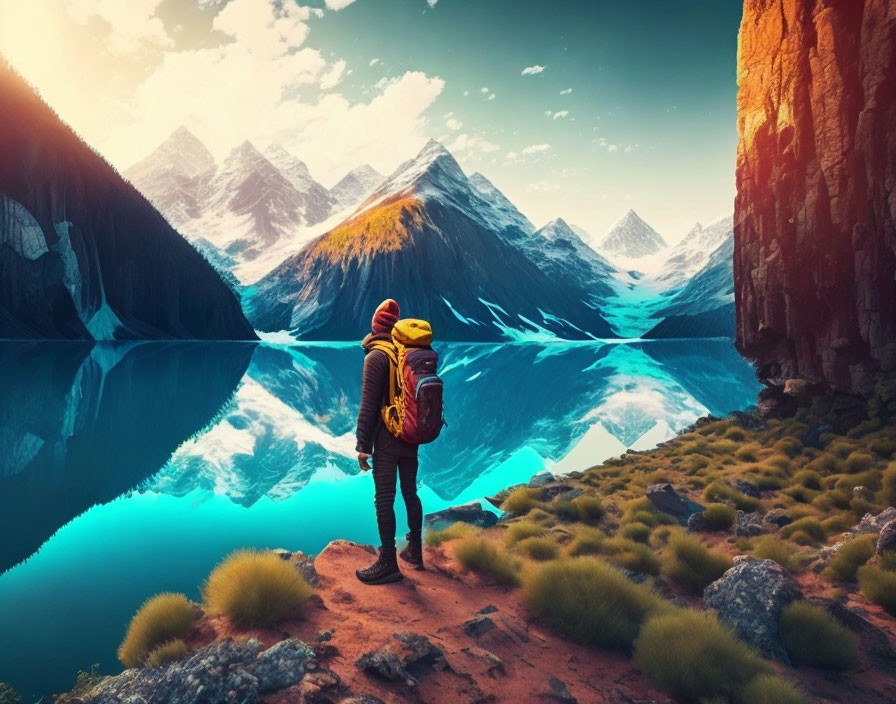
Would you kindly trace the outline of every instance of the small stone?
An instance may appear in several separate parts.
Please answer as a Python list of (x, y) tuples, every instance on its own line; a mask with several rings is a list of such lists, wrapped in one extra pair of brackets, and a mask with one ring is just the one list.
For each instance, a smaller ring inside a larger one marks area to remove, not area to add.
[(276, 548), (270, 551), (279, 557), (284, 560), (289, 560), (292, 556), (292, 552), (282, 548)]
[(575, 704), (577, 700), (569, 691), (566, 685), (562, 681), (552, 675), (547, 682), (552, 696), (559, 701)]
[(278, 643), (261, 653), (251, 669), (258, 681), (260, 691), (264, 692), (281, 690), (300, 682), (306, 673), (316, 668), (317, 664), (314, 651), (298, 638), (289, 638)]
[(464, 623), (463, 627), (466, 634), (472, 637), (477, 638), (494, 629), (495, 625), (491, 618), (485, 615), (481, 615), (469, 620)]
[(382, 648), (364, 653), (356, 662), (356, 666), (361, 670), (389, 681), (394, 681), (406, 679), (408, 674), (396, 653), (387, 646)]
[(646, 490), (646, 496), (658, 509), (676, 518), (682, 526), (687, 524), (688, 519), (693, 513), (703, 511), (705, 507), (689, 499), (678, 492), (668, 483), (659, 483), (648, 486)]
[(702, 511), (690, 515), (687, 520), (687, 532), (691, 533), (704, 532), (708, 530)]
[(769, 531), (774, 531), (792, 522), (792, 520), (785, 510), (779, 508), (775, 508), (768, 511), (763, 517), (762, 521)]
[(489, 614), (497, 612), (498, 610), (496, 606), (489, 604), (478, 611), (477, 613), (482, 614)]
[(753, 483), (743, 479), (736, 479), (735, 486), (736, 490), (745, 495), (750, 497), (757, 498), (761, 498), (761, 493), (758, 487)]
[(563, 484), (546, 485), (542, 489), (542, 500), (548, 501), (559, 497), (570, 501), (584, 494), (584, 490), (579, 487), (573, 487)]
[(749, 537), (754, 537), (763, 534), (766, 530), (763, 524), (762, 515), (756, 512), (746, 513), (744, 511), (738, 510), (735, 515), (734, 532), (736, 536)]
[(339, 704), (386, 704), (380, 698), (367, 694), (362, 694), (360, 695), (353, 695), (347, 698), (340, 700)]
[(546, 470), (537, 473), (531, 478), (528, 484), (529, 488), (538, 488), (555, 481), (556, 479), (554, 475)]
[(331, 640), (333, 635), (331, 630), (320, 630), (317, 635), (316, 638), (318, 642), (325, 642)]
[(853, 488), (852, 493), (854, 498), (869, 502), (871, 502), (874, 500), (874, 496), (873, 492), (866, 487), (862, 485), (858, 485)]
[(885, 551), (890, 550), (896, 550), (896, 518), (885, 524), (881, 529), (876, 546), (875, 554), (880, 555)]
[(498, 517), (495, 513), (483, 509), (480, 502), (476, 501), (468, 504), (450, 507), (446, 509), (426, 515), (425, 520), (426, 530), (431, 531), (441, 530), (456, 522), (463, 522), (483, 528), (490, 528), (497, 523)]

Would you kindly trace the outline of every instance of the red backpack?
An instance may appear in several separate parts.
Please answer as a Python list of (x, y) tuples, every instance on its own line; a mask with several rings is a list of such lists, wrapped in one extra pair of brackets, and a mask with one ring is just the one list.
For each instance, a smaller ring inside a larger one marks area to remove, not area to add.
[(384, 351), (390, 359), (390, 375), (388, 401), (382, 410), (382, 417), (387, 428), (393, 436), (412, 444), (425, 444), (435, 440), (444, 424), (443, 417), (443, 383), (437, 374), (438, 354), (431, 347), (433, 336), (430, 324), (426, 321), (411, 319), (398, 320), (392, 331), (392, 345), (387, 342), (374, 343), (373, 347)]

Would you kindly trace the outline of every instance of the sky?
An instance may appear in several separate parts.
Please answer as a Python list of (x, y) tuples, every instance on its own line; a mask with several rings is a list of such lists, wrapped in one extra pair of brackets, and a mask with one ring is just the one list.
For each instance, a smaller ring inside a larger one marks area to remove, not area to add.
[(349, 169), (366, 162), (386, 175), (434, 137), (452, 151), (467, 172), (482, 171), (538, 226), (560, 216), (598, 237), (631, 207), (672, 243), (700, 220), (704, 224), (733, 211), (736, 140), (736, 46), (742, 3), (737, 0), (417, 0), (137, 0), (0, 0), (0, 50), (66, 122), (120, 170), (126, 170), (184, 124), (220, 159), (247, 138), (261, 148), (278, 141), (307, 164), (315, 178), (330, 187)]

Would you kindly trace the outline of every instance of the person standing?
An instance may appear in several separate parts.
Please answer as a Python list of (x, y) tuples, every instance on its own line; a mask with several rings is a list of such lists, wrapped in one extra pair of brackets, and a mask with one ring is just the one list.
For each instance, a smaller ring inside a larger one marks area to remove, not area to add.
[(378, 558), (370, 567), (356, 571), (357, 578), (364, 583), (374, 585), (391, 583), (404, 579), (397, 562), (395, 538), (396, 522), (394, 507), (397, 485), (399, 485), (406, 508), (409, 530), (407, 535), (408, 545), (401, 553), (401, 559), (418, 570), (424, 569), (422, 551), (422, 505), (417, 493), (418, 445), (394, 436), (384, 424), (382, 411), (389, 402), (390, 375), (395, 373), (397, 351), (392, 341), (392, 330), (399, 318), (400, 312), (398, 302), (388, 298), (378, 306), (372, 318), (371, 332), (361, 341), (365, 351), (362, 381), (362, 392), (356, 432), (359, 465), (362, 471), (370, 471), (369, 461), (372, 457), (376, 515), (381, 545)]

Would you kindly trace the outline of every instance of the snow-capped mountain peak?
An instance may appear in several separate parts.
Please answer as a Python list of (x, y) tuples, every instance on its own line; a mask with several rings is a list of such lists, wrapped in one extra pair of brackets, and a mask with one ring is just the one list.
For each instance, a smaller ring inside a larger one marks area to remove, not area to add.
[(329, 190), (341, 209), (349, 208), (362, 202), (381, 185), (385, 177), (368, 164), (364, 164), (351, 170)]
[(499, 210), (506, 220), (517, 226), (522, 231), (529, 234), (535, 231), (535, 227), (495, 185), (479, 172), (475, 172), (469, 178), (469, 183), (494, 207)]
[(438, 141), (431, 138), (416, 156), (400, 165), (388, 178), (378, 191), (376, 195), (378, 199), (413, 191), (422, 196), (460, 189), (471, 188), (468, 179), (451, 153)]
[(294, 156), (281, 145), (274, 143), (265, 150), (264, 155), (289, 181), (298, 192), (302, 195), (304, 200), (303, 217), (305, 224), (314, 225), (327, 219), (338, 206), (338, 202), (328, 190), (313, 178), (306, 164)]
[(710, 254), (733, 233), (733, 215), (727, 215), (716, 220), (705, 226), (698, 222), (680, 241), (670, 248), (664, 264), (656, 276), (656, 281), (664, 287), (673, 287), (681, 284), (695, 275), (709, 260)]
[(167, 171), (180, 177), (193, 178), (213, 168), (215, 164), (214, 157), (202, 142), (185, 127), (180, 126), (150, 154), (127, 170), (126, 175), (130, 180), (137, 182), (152, 173)]
[(629, 209), (605, 235), (598, 245), (599, 250), (611, 256), (623, 257), (629, 259), (644, 257), (654, 254), (667, 247), (665, 240), (632, 209)]

